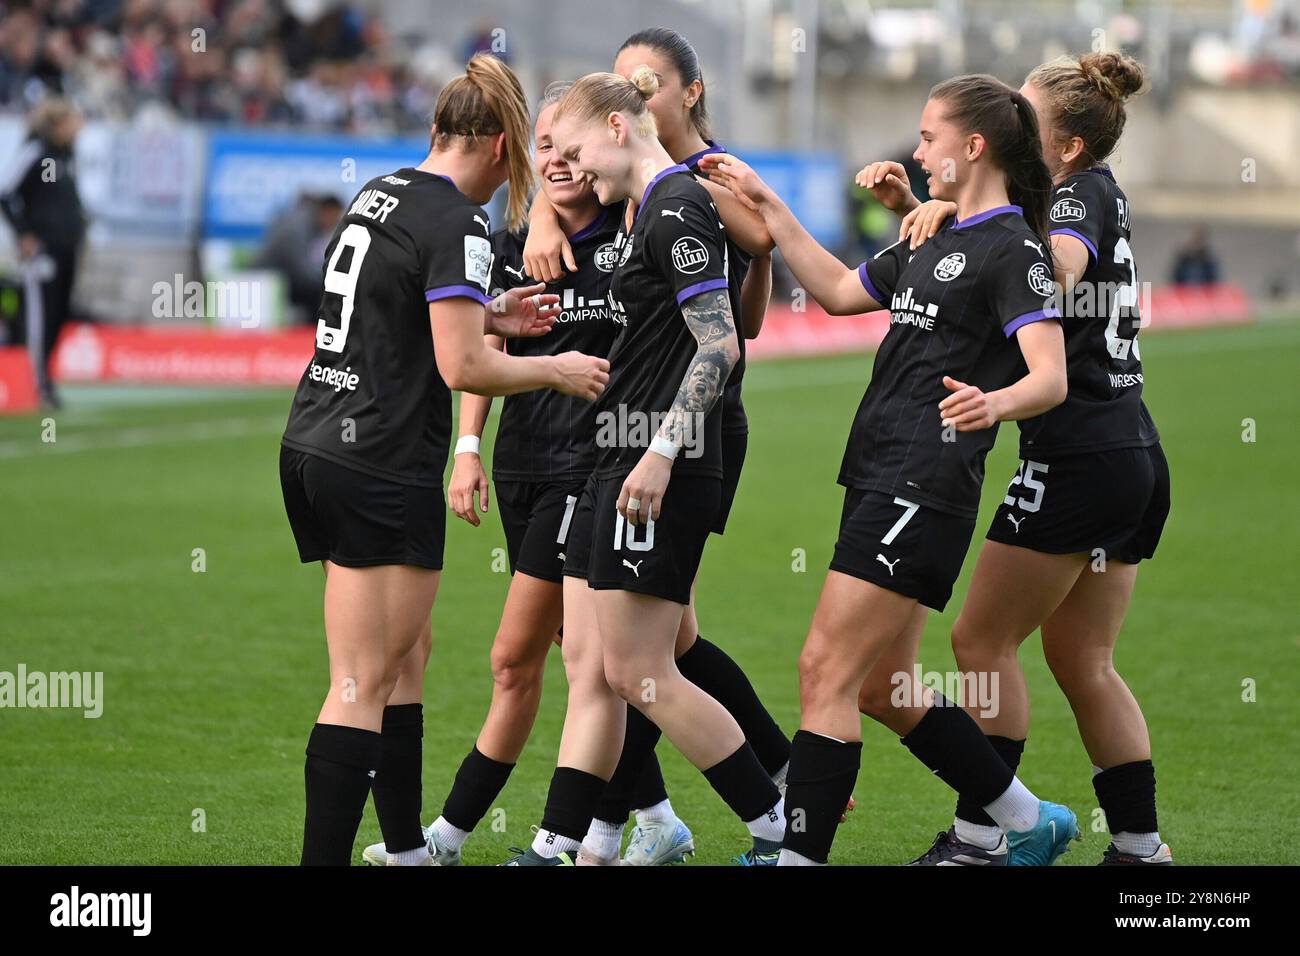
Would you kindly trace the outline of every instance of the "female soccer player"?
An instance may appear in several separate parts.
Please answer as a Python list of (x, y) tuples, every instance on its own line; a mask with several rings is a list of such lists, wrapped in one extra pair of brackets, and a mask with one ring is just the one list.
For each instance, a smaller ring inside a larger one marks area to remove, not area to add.
[(733, 718), (717, 701), (681, 675), (673, 652), (683, 610), (721, 499), (721, 393), (740, 355), (728, 282), (725, 232), (705, 188), (663, 149), (647, 101), (659, 87), (652, 69), (636, 69), (633, 81), (614, 74), (592, 74), (578, 81), (556, 108), (552, 131), (555, 147), (605, 204), (626, 198), (637, 202), (634, 221), (614, 240), (617, 260), (609, 294), (624, 326), (611, 353), (611, 391), (596, 407), (597, 462), (574, 515), (566, 548), (563, 650), (570, 690), (564, 733), (543, 819), (535, 841), (510, 865), (555, 865), (573, 861), (621, 752), (628, 703), (645, 713), (698, 768), (748, 827), (755, 843), (742, 859), (749, 863), (774, 862), (781, 832), (781, 796)]
[[(574, 508), (595, 460), (595, 427), (591, 403), (542, 389), (505, 398), (493, 458), (493, 475), (512, 577), (491, 657), (494, 684), (491, 704), (475, 745), (461, 764), (440, 815), (426, 831), (428, 847), (436, 865), (458, 865), (463, 844), (502, 791), (532, 729), (539, 708), (546, 657), (562, 621), (562, 573), (565, 546)], [(515, 340), (507, 350), (513, 355), (552, 355), (571, 350), (607, 357), (619, 327), (609, 297), (613, 242), (620, 226), (622, 205), (603, 207), (588, 184), (574, 175), (551, 142), (551, 123), (556, 104), (570, 84), (556, 82), (544, 92), (535, 124), (533, 162), (543, 190), (569, 238), (579, 268), (546, 288), (560, 300), (556, 327), (545, 337)], [(478, 447), (493, 399), (466, 393), (461, 399), (459, 433), (448, 497), (453, 513), (476, 527), (489, 508), (490, 494)], [(532, 284), (522, 259), (527, 226), (520, 230), (501, 229), (493, 234), (492, 293)], [(365, 849), (366, 861), (381, 866), (388, 860), (383, 842)], [(502, 349), (506, 340), (488, 335), (489, 346)], [(421, 705), (406, 704), (415, 721)]]
[(1034, 416), (1060, 403), (1066, 393), (1064, 342), (1052, 305), (1051, 265), (1044, 248), (1050, 179), (1043, 161), (1032, 107), (1022, 96), (990, 76), (962, 76), (935, 86), (922, 114), (915, 158), (928, 171), (933, 194), (955, 201), (961, 218), (913, 256), (899, 243), (851, 271), (818, 245), (771, 190), (747, 166), (724, 155), (705, 158), (704, 168), (757, 207), (796, 277), (829, 312), (848, 315), (885, 305), (891, 309), (891, 323), (849, 437), (839, 479), (848, 488), (835, 554), (800, 660), (801, 726), (794, 738), (786, 797), (788, 822), (780, 862), (789, 866), (827, 863), (837, 821), (857, 775), (861, 749), (858, 695), (864, 679), (881, 657), (903, 646), (913, 655), (899, 670), (909, 706), (896, 707), (889, 725), (937, 776), (990, 813), (1028, 860), (1049, 864), (1078, 832), (1075, 817), (1067, 808), (1038, 800), (1011, 772), (966, 712), (929, 693), (909, 676), (927, 607), (944, 608), (968, 547), (977, 511), (985, 455), (994, 442), (997, 422)]
[[(506, 395), (547, 386), (590, 401), (607, 382), (608, 361), (572, 352), (557, 356), (513, 357), (485, 347), (484, 329), (503, 335), (541, 334), (554, 324), (555, 296), (529, 301), (543, 286), (526, 287), (490, 303), (487, 293), (491, 255), (487, 218), (480, 206), (508, 178), (512, 225), (522, 218), (532, 174), (528, 161), (527, 109), (516, 76), (496, 58), (478, 55), (442, 92), (436, 105), (430, 152), (421, 165), (376, 178), (357, 195), (330, 243), (313, 357), (298, 387), (283, 439), (281, 477), (286, 508), (302, 562), (321, 561), (326, 573), (324, 615), (330, 662), (330, 688), (307, 746), (303, 864), (347, 864), (373, 774), (397, 782), (420, 774), (418, 728), (385, 726), (386, 707), (418, 701), (429, 649), (429, 616), (440, 578), (445, 520), (440, 485), (451, 433), (451, 388)], [(375, 793), (380, 822), (396, 863), (429, 861), (420, 825), (418, 784)]]
[[(585, 846), (597, 856), (616, 855), (630, 808), (637, 807), (637, 825), (628, 844), (625, 861), (639, 866), (676, 860), (694, 847), (691, 833), (672, 811), (657, 762), (650, 757), (659, 738), (658, 728), (634, 709), (629, 710), (626, 750), (599, 808)], [(722, 401), (723, 483), (721, 500), (713, 531), (721, 536), (733, 505), (747, 449), (748, 425), (741, 395), (746, 340), (759, 335), (771, 291), (771, 241), (761, 223), (726, 191), (707, 183), (728, 229), (729, 282), (740, 303), (740, 359), (728, 382)], [(649, 103), (661, 144), (673, 159), (697, 174), (701, 158), (724, 149), (711, 139), (702, 72), (696, 51), (681, 34), (666, 28), (649, 28), (632, 35), (619, 47), (613, 72), (628, 78), (643, 63), (653, 69), (660, 87)], [(788, 738), (766, 709), (742, 669), (720, 648), (700, 636), (693, 595), (683, 616), (676, 646), (679, 668), (686, 677), (718, 700), (734, 715), (770, 776), (783, 783), (790, 747)], [(537, 203), (538, 227), (531, 232), (524, 253), (532, 274), (545, 277), (562, 274), (562, 265), (571, 261), (562, 231), (551, 223), (545, 203)]]
[[(1138, 561), (1153, 556), (1170, 506), (1169, 472), (1154, 424), (1142, 400), (1143, 374), (1137, 338), (1142, 322), (1130, 235), (1130, 203), (1104, 162), (1118, 143), (1127, 119), (1123, 102), (1143, 86), (1143, 71), (1135, 59), (1115, 53), (1092, 53), (1043, 64), (1031, 72), (1021, 90), (1039, 117), (1043, 152), (1055, 186), (1050, 214), (1051, 248), (1056, 278), (1066, 291), (1065, 327), (1070, 391), (1063, 405), (1020, 423), (1022, 461), (989, 530), (974, 571), (970, 593), (953, 630), (953, 647), (962, 672), (997, 674), (1000, 697), (997, 716), (976, 716), (992, 744), (1013, 771), (1018, 765), (1029, 726), (1029, 702), (1016, 651), (1028, 634), (1041, 627), (1044, 655), (1075, 714), (1081, 738), (1094, 766), (1094, 787), (1112, 836), (1103, 864), (1172, 865), (1172, 854), (1158, 834), (1154, 771), (1147, 725), (1134, 696), (1114, 668), (1113, 651), (1134, 588)], [(917, 863), (981, 861), (998, 854), (1001, 834), (980, 808), (959, 799), (953, 825)], [(938, 201), (913, 209), (902, 227), (915, 246), (932, 237), (953, 209)], [(878, 685), (876, 693), (864, 695), (872, 710), (886, 705)]]

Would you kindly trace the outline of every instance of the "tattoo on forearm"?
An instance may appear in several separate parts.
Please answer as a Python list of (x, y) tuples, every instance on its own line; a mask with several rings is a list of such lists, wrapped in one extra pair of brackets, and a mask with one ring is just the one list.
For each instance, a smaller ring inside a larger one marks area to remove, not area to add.
[(671, 407), (662, 422), (658, 435), (680, 446), (692, 446), (703, 438), (702, 423), (721, 395), (735, 363), (734, 349), (727, 349), (728, 338), (735, 338), (736, 331), (727, 290), (718, 291), (694, 297), (682, 306), (683, 317), (698, 343), (698, 347)]

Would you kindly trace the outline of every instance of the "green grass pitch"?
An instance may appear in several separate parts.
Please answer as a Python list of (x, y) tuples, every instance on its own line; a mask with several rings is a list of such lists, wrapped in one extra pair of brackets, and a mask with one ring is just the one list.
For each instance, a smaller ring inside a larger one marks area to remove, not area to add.
[[(70, 390), (70, 408), (55, 416), (56, 442), (43, 442), (40, 416), (0, 420), (0, 671), (103, 671), (105, 708), (97, 720), (69, 710), (0, 709), (0, 864), (288, 864), (297, 862), (302, 814), (302, 752), (326, 683), (319, 568), (299, 565), (280, 502), (276, 462), (289, 393), (84, 389)], [(1143, 341), (1148, 399), (1171, 463), (1174, 506), (1157, 559), (1144, 565), (1116, 658), (1150, 720), (1159, 785), (1161, 831), (1182, 864), (1300, 862), (1279, 825), (1300, 815), (1293, 764), (1300, 747), (1300, 629), (1296, 624), (1300, 515), (1297, 505), (1300, 323), (1282, 322), (1233, 329), (1148, 335)], [(796, 660), (834, 542), (842, 494), (834, 481), (847, 430), (870, 370), (870, 355), (758, 363), (749, 372), (750, 451), (730, 531), (706, 552), (699, 591), (702, 632), (739, 660), (786, 731), (798, 727)], [(489, 701), (488, 652), (509, 578), (490, 569), (502, 535), (494, 512), (477, 531), (450, 517), (445, 577), (434, 617), (435, 649), (427, 679), (424, 818), (435, 817), (458, 763), (473, 741)], [(951, 817), (952, 795), (882, 728), (867, 723), (854, 812), (835, 843), (835, 863), (897, 864), (920, 852)], [(1034, 637), (1022, 649), (1035, 715), (1021, 774), (1033, 790), (1075, 808), (1086, 834), (1062, 864), (1094, 864), (1108, 839), (1096, 829), (1089, 763)], [(468, 864), (499, 863), (539, 819), (557, 747), (566, 688), (555, 651), (537, 729), (498, 805), (465, 848)], [(696, 834), (700, 864), (722, 864), (747, 845), (746, 834), (696, 772), (664, 741), (659, 750), (674, 805)], [(949, 610), (931, 616), (921, 655), (925, 669), (953, 669), (948, 640), (974, 560), (973, 550)], [(1015, 428), (1007, 426), (990, 458), (977, 543), (1014, 467)], [(356, 847), (381, 837), (369, 808)], [(793, 551), (806, 549), (807, 572), (792, 571)], [(1244, 419), (1255, 421), (1255, 442), (1243, 441)], [(197, 548), (204, 551), (206, 571), (191, 570)]]

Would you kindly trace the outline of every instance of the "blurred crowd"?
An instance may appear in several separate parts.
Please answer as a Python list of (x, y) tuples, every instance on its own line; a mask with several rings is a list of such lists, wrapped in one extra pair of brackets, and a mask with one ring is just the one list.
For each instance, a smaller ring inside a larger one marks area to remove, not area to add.
[(467, 56), (482, 45), (483, 37), (467, 36), (462, 49), (420, 48), (418, 39), (390, 37), (379, 17), (341, 0), (0, 0), (0, 110), (24, 112), (48, 93), (68, 95), (91, 118), (127, 118), (148, 105), (204, 121), (252, 125), (281, 124), (356, 132), (392, 132), (425, 128), (438, 89)]

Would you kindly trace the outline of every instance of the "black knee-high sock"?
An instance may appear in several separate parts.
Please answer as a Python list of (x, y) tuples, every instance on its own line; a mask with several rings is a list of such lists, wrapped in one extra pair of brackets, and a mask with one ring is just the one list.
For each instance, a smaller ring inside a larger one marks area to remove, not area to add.
[(386, 706), (383, 716), (380, 763), (371, 787), (376, 813), (384, 839), (386, 852), (393, 853), (416, 849), (425, 843), (421, 827), (423, 707), (420, 703)]
[(987, 806), (1008, 789), (1015, 775), (998, 754), (973, 718), (960, 707), (936, 693), (935, 701), (914, 729), (900, 740), (916, 757), (961, 796), (981, 807)]
[(309, 738), (305, 768), (306, 809), (301, 865), (350, 865), (353, 846), (371, 783), (371, 774), (379, 764), (381, 756), (381, 734), (372, 731), (339, 725), (315, 724)]
[[(989, 742), (1013, 774), (1017, 772), (1026, 742), (998, 735), (986, 735)], [(956, 803), (955, 817), (975, 825), (992, 827), (998, 824), (983, 810), (982, 806), (959, 794)]]
[(596, 819), (619, 826), (624, 825), (634, 804), (634, 793), (644, 771), (647, 759), (651, 757), (661, 735), (660, 729), (637, 709), (628, 704), (624, 745), (619, 762), (608, 784), (604, 787), (594, 815)]
[(1156, 782), (1152, 760), (1145, 760), (1120, 765), (1105, 770), (1093, 776), (1093, 785), (1111, 833), (1153, 833), (1158, 831), (1156, 808)]
[(773, 776), (788, 763), (790, 755), (790, 741), (763, 705), (751, 683), (739, 665), (720, 648), (698, 635), (695, 642), (676, 662), (682, 675), (715, 699), (733, 716), (769, 776)]
[(843, 742), (801, 729), (793, 737), (785, 800), (786, 825), (783, 848), (819, 863), (827, 862), (840, 817), (848, 803), (859, 771), (862, 746), (861, 741)]
[(589, 828), (606, 781), (590, 773), (569, 767), (557, 767), (553, 775), (540, 828), (582, 842)]
[[(705, 778), (728, 806), (743, 821), (751, 821), (772, 810), (781, 800), (780, 792), (759, 761), (750, 744), (746, 740), (736, 751), (713, 766), (702, 771)], [(773, 822), (778, 822), (774, 815)]]
[(504, 787), (515, 765), (500, 762), (485, 756), (475, 746), (462, 762), (457, 772), (451, 791), (446, 800), (441, 814), (445, 820), (457, 828), (468, 832), (473, 830), (488, 811)]
[(660, 764), (653, 749), (643, 763), (641, 772), (632, 791), (631, 798), (632, 809), (642, 809), (654, 806), (668, 799), (666, 788)]

